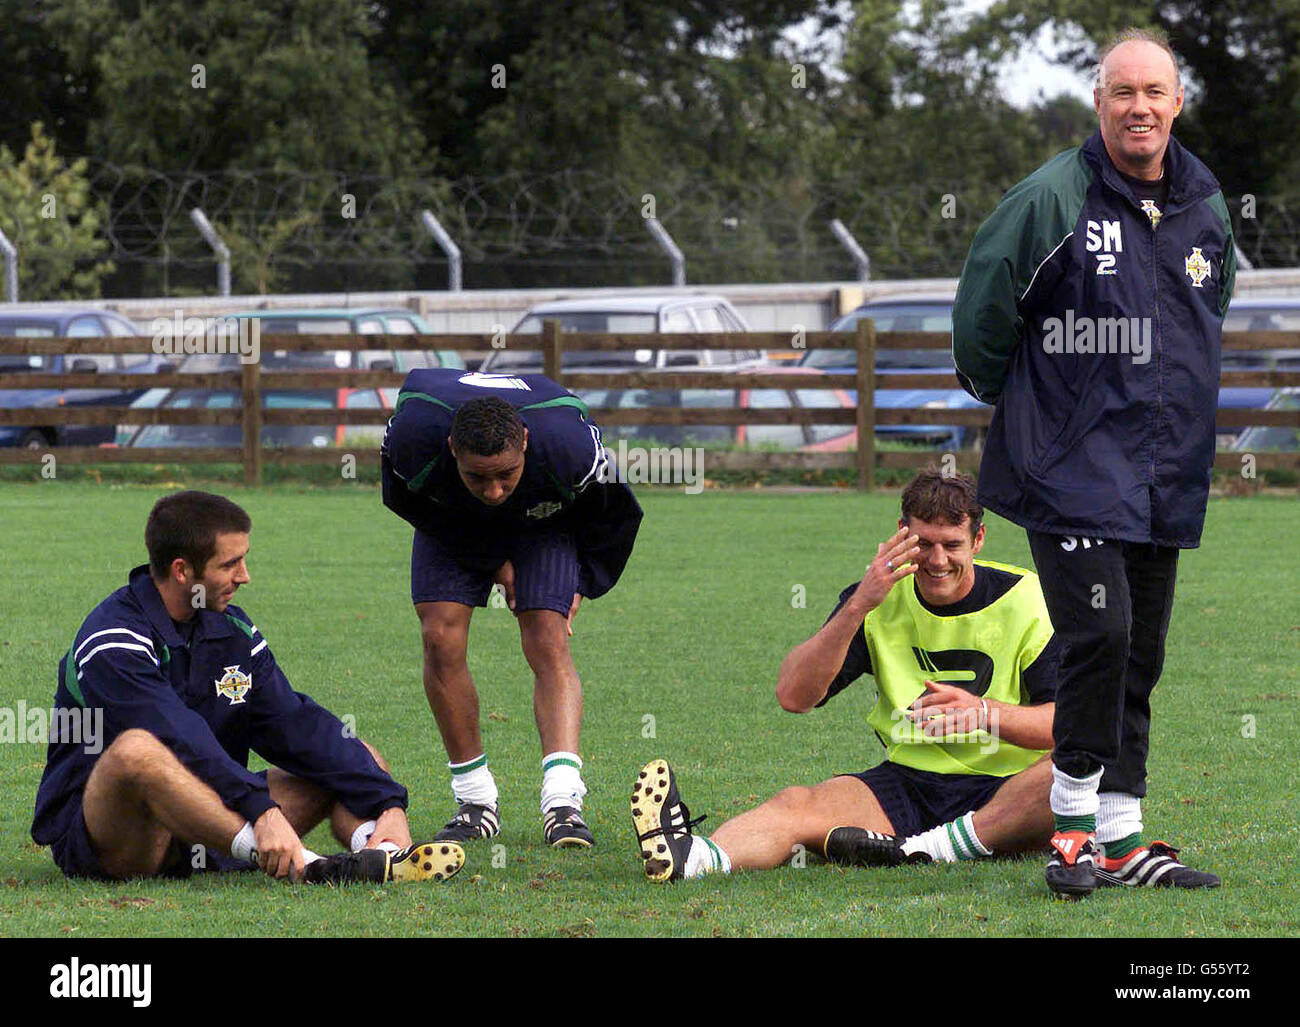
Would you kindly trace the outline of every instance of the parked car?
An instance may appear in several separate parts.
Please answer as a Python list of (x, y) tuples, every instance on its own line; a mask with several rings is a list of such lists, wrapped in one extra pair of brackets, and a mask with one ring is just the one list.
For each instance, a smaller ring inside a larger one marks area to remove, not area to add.
[[(271, 390), (262, 392), (263, 409), (374, 409), (393, 410), (399, 390), (395, 388), (380, 389), (340, 387), (314, 390)], [(383, 425), (263, 425), (260, 445), (267, 447), (316, 446), (378, 446), (384, 430)], [(132, 428), (122, 444), (133, 447), (239, 447), (242, 441), (241, 425), (159, 425)], [(142, 398), (136, 405), (177, 409), (239, 410), (240, 394), (237, 390), (161, 389)]]
[[(1300, 297), (1262, 297), (1248, 296), (1235, 298), (1231, 301), (1224, 322), (1224, 331), (1300, 331)], [(1261, 370), (1300, 371), (1300, 347), (1258, 351), (1222, 350), (1222, 371), (1244, 371)], [(1279, 391), (1273, 387), (1247, 386), (1225, 386), (1220, 389), (1219, 404), (1222, 409), (1254, 409), (1269, 408)], [(1235, 427), (1225, 427), (1215, 431), (1220, 447), (1236, 447), (1242, 431)], [(1286, 432), (1283, 428), (1257, 430), (1261, 432)], [(1254, 435), (1256, 439), (1274, 436)]]
[[(878, 331), (932, 331), (952, 333), (952, 297), (935, 295), (890, 297), (872, 301), (843, 316), (831, 326), (831, 331), (853, 331), (862, 317), (874, 317)], [(1300, 297), (1243, 297), (1232, 300), (1224, 324), (1224, 331), (1300, 330)], [(922, 407), (937, 409), (974, 409), (983, 406), (963, 390), (900, 390), (877, 388), (876, 404), (879, 409)], [(884, 425), (876, 428), (877, 437), (921, 441), (947, 448), (982, 444), (985, 428), (918, 425)], [(876, 374), (919, 373), (953, 373), (952, 349), (942, 350), (880, 350), (877, 355)], [(1222, 356), (1222, 370), (1300, 370), (1300, 348), (1263, 351), (1224, 350)], [(1268, 404), (1277, 390), (1269, 387), (1227, 386), (1220, 388), (1219, 407), (1226, 409), (1260, 409)], [(844, 374), (857, 368), (854, 350), (816, 349), (809, 351), (800, 365)], [(1225, 426), (1219, 433), (1220, 446), (1231, 446), (1240, 429)]]
[[(1243, 452), (1278, 451), (1294, 452), (1300, 449), (1300, 427), (1293, 426), (1256, 426), (1245, 429), (1235, 440), (1232, 449)], [(1300, 388), (1290, 387), (1277, 390), (1267, 403), (1265, 409), (1272, 410), (1300, 411)]]
[[(389, 335), (429, 334), (429, 327), (417, 315), (402, 309), (368, 308), (325, 308), (305, 310), (243, 311), (230, 316), (239, 320), (259, 318), (261, 334), (362, 334)], [(262, 371), (346, 370), (392, 370), (403, 372), (419, 367), (465, 367), (458, 353), (448, 350), (373, 349), (360, 351), (334, 350), (263, 350), (259, 361)], [(333, 387), (313, 390), (262, 390), (264, 409), (394, 409), (397, 389)], [(239, 426), (151, 425), (121, 427), (117, 442), (127, 446), (239, 446), (243, 434)], [(314, 426), (266, 425), (262, 431), (262, 446), (378, 445), (384, 427), (323, 424)], [(158, 389), (142, 395), (132, 406), (215, 409), (239, 409), (240, 397), (238, 390)], [(181, 360), (180, 372), (210, 372), (234, 370), (240, 366), (238, 354), (194, 354)]]
[[(876, 409), (926, 408), (938, 411), (953, 409), (975, 409), (983, 406), (958, 386), (948, 389), (891, 389), (880, 385), (880, 378), (899, 373), (955, 374), (951, 348), (945, 349), (882, 349), (877, 352), (876, 367), (878, 382), (875, 398)], [(893, 296), (871, 301), (842, 316), (830, 326), (830, 331), (853, 332), (862, 318), (873, 318), (878, 332), (911, 331), (951, 333), (953, 298), (945, 295)], [(876, 438), (920, 443), (945, 449), (981, 446), (987, 430), (979, 426), (924, 425), (880, 425), (876, 427)], [(856, 370), (857, 358), (854, 349), (810, 349), (798, 366), (803, 369), (814, 368), (835, 373), (850, 373)]]
[[(403, 308), (313, 308), (315, 309), (261, 310), (240, 312), (230, 316), (240, 319), (258, 318), (262, 334), (357, 334), (398, 335), (431, 334), (431, 328), (416, 314)], [(458, 353), (448, 350), (376, 349), (360, 351), (349, 357), (345, 351), (330, 351), (326, 366), (362, 369), (407, 371), (415, 368), (436, 367), (464, 368), (465, 363)], [(343, 364), (335, 354), (344, 354)]]
[[(0, 425), (0, 446), (20, 446), (38, 449), (56, 445), (95, 445), (112, 441), (115, 432), (112, 425), (56, 425), (41, 421), (39, 410), (85, 406), (128, 406), (147, 390), (147, 380), (143, 379), (138, 389), (0, 389), (0, 408), (31, 408), (33, 417), (28, 425)], [(142, 336), (142, 332), (133, 322), (112, 312), (85, 308), (0, 314), (0, 335), (37, 338), (62, 337), (106, 338)], [(93, 342), (87, 342), (85, 352), (70, 354), (24, 355), (0, 354), (0, 373), (137, 373), (142, 375), (175, 368), (175, 361), (153, 353), (143, 340), (139, 352), (127, 354), (95, 353)]]
[[(713, 332), (744, 332), (750, 330), (741, 315), (724, 297), (711, 295), (687, 296), (652, 295), (625, 297), (606, 297), (544, 303), (531, 308), (513, 328), (512, 334), (540, 334), (545, 320), (558, 320), (564, 332), (623, 334)], [(719, 369), (762, 358), (760, 350), (653, 350), (648, 348), (622, 351), (587, 351), (563, 353), (561, 367), (567, 371), (592, 371), (645, 370), (673, 367)], [(496, 373), (541, 373), (544, 362), (541, 350), (511, 350), (507, 348), (493, 351), (481, 363), (480, 371)]]
[[(578, 395), (592, 408), (629, 409), (656, 409), (689, 408), (759, 410), (854, 409), (854, 403), (845, 390), (804, 388), (724, 389), (719, 388), (643, 389), (579, 390)], [(620, 439), (630, 442), (653, 442), (666, 446), (714, 444), (811, 451), (841, 451), (853, 448), (857, 432), (853, 425), (818, 424), (804, 425), (792, 420), (789, 424), (767, 425), (630, 425), (608, 426), (603, 429), (607, 445)]]

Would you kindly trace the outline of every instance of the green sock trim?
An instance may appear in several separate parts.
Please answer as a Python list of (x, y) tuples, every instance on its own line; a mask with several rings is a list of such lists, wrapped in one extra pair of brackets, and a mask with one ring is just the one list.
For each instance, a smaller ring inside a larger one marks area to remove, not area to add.
[(1080, 816), (1064, 816), (1053, 814), (1055, 830), (1059, 832), (1076, 831), (1083, 831), (1087, 833), (1095, 833), (1096, 825), (1096, 815)]
[(966, 858), (966, 854), (965, 845), (956, 828), (958, 823), (954, 821), (944, 825), (950, 843), (958, 860)]
[(702, 839), (709, 850), (711, 862), (711, 868), (715, 871), (720, 871), (723, 865), (721, 851), (717, 845), (707, 838)]
[(958, 848), (957, 853), (960, 859), (974, 859), (980, 856), (974, 837), (967, 827), (965, 815), (952, 823), (963, 842), (964, 848)]
[(568, 766), (581, 771), (582, 766), (581, 762), (565, 757), (559, 757), (543, 762), (543, 773), (555, 767), (562, 766)]
[(1123, 838), (1110, 842), (1104, 843), (1103, 847), (1106, 858), (1111, 859), (1118, 859), (1127, 857), (1143, 845), (1141, 832), (1136, 832)]
[(487, 765), (487, 759), (485, 753), (480, 756), (464, 763), (458, 764), (448, 764), (453, 776), (457, 776), (469, 773)]

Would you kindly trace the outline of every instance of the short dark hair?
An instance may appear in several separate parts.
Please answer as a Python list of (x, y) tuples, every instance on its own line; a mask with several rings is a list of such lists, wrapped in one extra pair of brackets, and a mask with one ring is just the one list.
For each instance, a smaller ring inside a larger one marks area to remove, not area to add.
[(978, 533), (984, 511), (976, 496), (976, 482), (971, 476), (963, 473), (946, 475), (937, 468), (926, 468), (918, 473), (904, 489), (901, 502), (902, 518), (908, 522), (914, 517), (920, 520), (957, 526), (969, 517), (969, 529), (973, 540)]
[(450, 441), (457, 451), (483, 456), (495, 456), (508, 448), (523, 449), (525, 425), (517, 412), (509, 403), (498, 397), (484, 397), (470, 400), (460, 405), (455, 414), (450, 432)]
[(183, 559), (200, 575), (216, 551), (218, 534), (247, 533), (251, 530), (251, 518), (240, 506), (222, 496), (200, 491), (188, 490), (165, 496), (157, 501), (150, 512), (145, 529), (145, 540), (152, 575), (158, 580), (167, 579), (173, 561), (178, 557)]

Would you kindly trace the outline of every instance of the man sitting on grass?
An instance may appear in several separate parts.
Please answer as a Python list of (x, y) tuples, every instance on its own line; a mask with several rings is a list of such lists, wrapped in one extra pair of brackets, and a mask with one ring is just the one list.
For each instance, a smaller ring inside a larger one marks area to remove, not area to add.
[(879, 699), (867, 720), (886, 749), (886, 761), (863, 773), (839, 775), (812, 787), (792, 787), (720, 826), (711, 837), (697, 835), (667, 760), (656, 759), (643, 768), (631, 795), (631, 810), (647, 878), (666, 881), (737, 869), (769, 869), (786, 862), (799, 846), (842, 864), (880, 866), (1008, 855), (1045, 849), (1054, 827), (1047, 798), (1053, 777), (1045, 752), (1051, 745), (1058, 649), (1036, 575), (1022, 568), (975, 560), (985, 541), (982, 513), (971, 477), (926, 470), (904, 489), (899, 531), (877, 549), (861, 581), (845, 589), (833, 614), (816, 634), (789, 652), (780, 669), (776, 696), (784, 709), (801, 714), (821, 705), (863, 674), (874, 675)]
[[(246, 567), (251, 520), (242, 508), (220, 496), (188, 490), (158, 500), (144, 530), (150, 564), (132, 569), (128, 584), (105, 599), (87, 617), (60, 665), (56, 707), (103, 710), (104, 737), (83, 745), (52, 738), (37, 798), (32, 837), (50, 847), (56, 864), (68, 875), (107, 879), (189, 876), (193, 871), (260, 868), (269, 875), (318, 883), (445, 879), (463, 866), (464, 850), (454, 842), (413, 845), (406, 817), (407, 791), (393, 780), (379, 754), (308, 697), (293, 691), (255, 625), (230, 599), (250, 579)], [(335, 837), (353, 851), (322, 858), (304, 848), (300, 838), (327, 817)], [(255, 774), (246, 768), (250, 749), (275, 766)]]

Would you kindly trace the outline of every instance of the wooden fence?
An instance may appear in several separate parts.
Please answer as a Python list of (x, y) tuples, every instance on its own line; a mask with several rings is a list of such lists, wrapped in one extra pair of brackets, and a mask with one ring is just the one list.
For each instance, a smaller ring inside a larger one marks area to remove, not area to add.
[[(875, 389), (959, 389), (953, 373), (901, 373), (876, 376), (877, 349), (949, 349), (947, 333), (895, 332), (876, 334), (873, 321), (863, 319), (854, 333), (808, 332), (797, 340), (788, 332), (636, 334), (566, 334), (551, 320), (540, 335), (447, 334), (397, 337), (368, 335), (262, 335), (261, 351), (372, 351), (382, 345), (431, 350), (542, 350), (543, 373), (572, 390), (611, 388), (829, 389), (856, 390), (857, 409), (816, 408), (776, 409), (592, 409), (593, 418), (603, 427), (685, 425), (846, 425), (857, 429), (857, 450), (845, 453), (740, 451), (711, 452), (711, 466), (718, 469), (843, 469), (853, 471), (859, 488), (871, 489), (876, 468), (917, 468), (936, 461), (935, 450), (877, 451), (874, 426), (935, 424), (983, 427), (990, 423), (992, 409), (876, 408)], [(0, 389), (237, 389), (242, 402), (236, 410), (103, 406), (0, 407), (0, 425), (49, 428), (58, 425), (240, 425), (240, 447), (160, 447), (62, 446), (51, 450), (0, 448), (0, 464), (39, 463), (47, 451), (70, 463), (239, 463), (246, 483), (260, 484), (264, 463), (337, 463), (350, 452), (359, 464), (378, 463), (377, 447), (262, 447), (263, 425), (384, 425), (391, 412), (380, 409), (263, 409), (263, 390), (398, 387), (405, 378), (402, 372), (379, 370), (262, 371), (259, 363), (246, 363), (237, 370), (212, 373), (88, 373), (0, 372)], [(855, 372), (658, 370), (577, 373), (561, 371), (562, 353), (631, 350), (789, 350), (796, 340), (808, 348), (856, 349)], [(0, 338), (0, 355), (151, 353), (148, 338)], [(1300, 428), (1300, 410), (1219, 410), (1218, 427), (1279, 426)], [(1300, 347), (1300, 332), (1250, 332), (1224, 334), (1224, 350), (1262, 350)], [(1300, 371), (1225, 371), (1223, 386), (1300, 387)], [(1254, 455), (1257, 470), (1300, 470), (1300, 452), (1262, 452)], [(980, 455), (975, 448), (952, 451), (960, 468), (977, 471)], [(1240, 471), (1242, 453), (1218, 452), (1216, 469)]]

